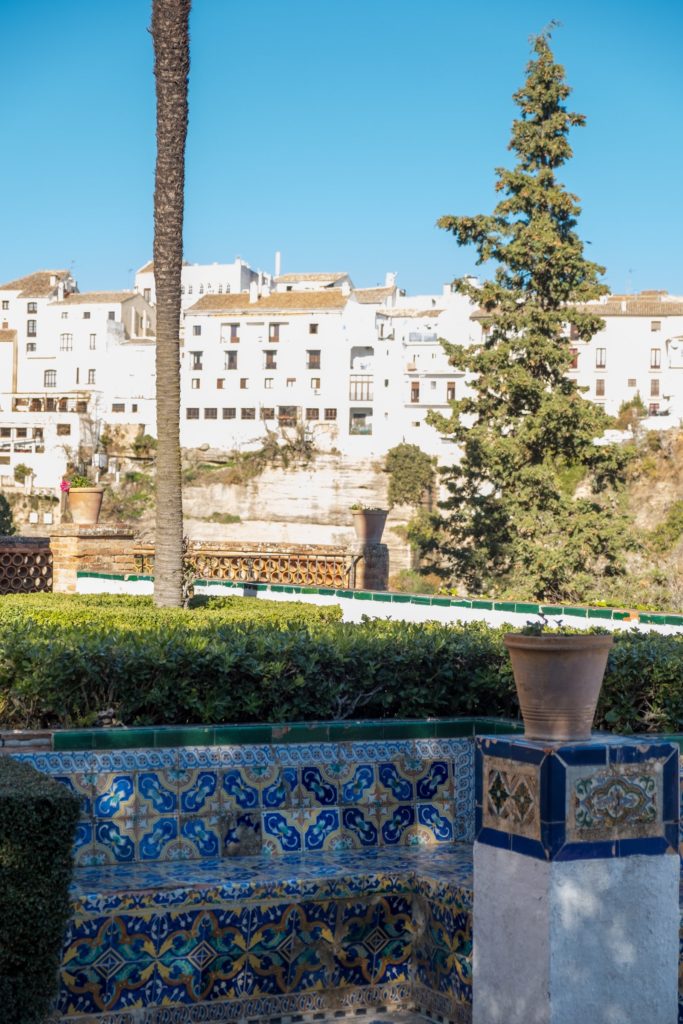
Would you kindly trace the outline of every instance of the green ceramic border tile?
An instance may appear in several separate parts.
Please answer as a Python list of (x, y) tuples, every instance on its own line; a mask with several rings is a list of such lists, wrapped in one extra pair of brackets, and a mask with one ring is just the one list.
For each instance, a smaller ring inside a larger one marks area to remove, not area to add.
[(444, 597), (433, 597), (431, 600), (432, 605), (439, 606), (449, 607), (451, 604), (451, 599)]
[(594, 618), (607, 619), (612, 620), (612, 610), (608, 608), (589, 608), (588, 610), (587, 617)]
[(457, 607), (470, 608), (474, 607), (473, 602), (469, 600), (461, 599), (451, 599), (451, 607)]
[(515, 602), (515, 613), (539, 615), (540, 614), (539, 605), (533, 603)]
[(284, 591), (284, 587), (282, 585), (278, 584), (271, 584), (269, 588), (272, 592), (275, 592), (280, 593)]
[(515, 602), (504, 602), (493, 602), (493, 610), (503, 611), (507, 611), (514, 612), (516, 607)]
[(267, 724), (232, 724), (214, 726), (214, 741), (216, 745), (237, 746), (241, 745), (262, 744), (270, 745), (272, 741), (272, 727)]
[(291, 723), (274, 724), (271, 726), (272, 744), (329, 742), (329, 723), (309, 722)]
[(640, 613), (640, 622), (646, 624), (652, 624), (663, 625), (667, 624), (667, 616), (662, 614), (650, 613)]
[(674, 614), (669, 615), (665, 615), (666, 624), (679, 626), (683, 625), (683, 616)]
[(540, 612), (547, 616), (558, 616), (563, 614), (563, 608), (560, 606), (540, 605)]
[(59, 752), (89, 750), (93, 749), (93, 730), (58, 730), (53, 733), (52, 740), (52, 750)]
[(114, 750), (155, 746), (154, 737), (155, 730), (151, 728), (126, 728), (94, 730), (92, 749), (103, 750)]
[(347, 598), (351, 598), (353, 595), (353, 591), (349, 590), (343, 590), (337, 589), (334, 594), (338, 597)]
[(411, 604), (422, 605), (431, 605), (432, 601), (431, 597), (419, 596), (411, 596)]
[(378, 740), (382, 738), (381, 733), (381, 728), (374, 723), (360, 720), (350, 720), (346, 721), (331, 722), (329, 726), (329, 738), (330, 742), (345, 742)]
[(390, 720), (382, 724), (381, 733), (381, 738), (386, 740), (395, 739), (416, 739), (431, 738), (435, 736), (435, 722), (428, 720), (419, 721), (407, 720), (390, 721)]
[(488, 600), (471, 600), (471, 608), (476, 609), (493, 610), (493, 602)]
[(613, 610), (612, 613), (612, 619), (615, 621), (625, 621), (631, 619), (632, 613), (627, 611)]
[(585, 608), (567, 606), (562, 608), (562, 614), (577, 617), (587, 618), (587, 612), (586, 608)]
[(201, 746), (214, 745), (214, 726), (168, 726), (154, 729), (153, 744), (156, 747)]
[(352, 591), (353, 598), (357, 600), (370, 601), (372, 600), (372, 593), (365, 591)]
[(476, 720), (466, 719), (456, 721), (435, 719), (433, 723), (434, 730), (433, 735), (437, 738), (450, 738), (467, 737), (475, 735), (476, 729)]
[(334, 588), (319, 588), (318, 591), (320, 595), (332, 596), (336, 594)]
[(388, 602), (392, 599), (390, 594), (377, 592), (378, 593), (373, 593), (372, 598), (373, 601)]
[(391, 594), (391, 601), (397, 603), (409, 603), (411, 600), (411, 596), (403, 594)]

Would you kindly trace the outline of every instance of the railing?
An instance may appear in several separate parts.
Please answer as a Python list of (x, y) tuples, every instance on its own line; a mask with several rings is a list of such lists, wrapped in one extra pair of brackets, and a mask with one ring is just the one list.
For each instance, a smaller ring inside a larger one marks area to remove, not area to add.
[[(317, 549), (310, 547), (294, 550), (274, 545), (243, 544), (238, 546), (204, 544), (190, 550), (185, 560), (197, 580), (223, 580), (242, 583), (276, 583), (306, 586), (324, 586), (347, 588), (354, 586), (354, 557), (344, 551), (321, 547)], [(143, 575), (154, 575), (154, 547), (140, 545), (134, 549), (136, 571)]]
[(43, 538), (0, 537), (0, 594), (46, 592), (52, 590), (53, 573), (52, 568), (52, 555), (48, 540)]

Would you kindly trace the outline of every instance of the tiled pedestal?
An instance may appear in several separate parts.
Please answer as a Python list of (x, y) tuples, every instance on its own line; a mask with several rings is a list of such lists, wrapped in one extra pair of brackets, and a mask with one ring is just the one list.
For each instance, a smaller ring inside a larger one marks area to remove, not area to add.
[(478, 738), (476, 759), (476, 838), (474, 850), (474, 908), (473, 1024), (644, 1024), (674, 1024), (677, 1020), (679, 850), (678, 747), (667, 742), (639, 743), (621, 738), (599, 736), (586, 743), (553, 746), (520, 738)]

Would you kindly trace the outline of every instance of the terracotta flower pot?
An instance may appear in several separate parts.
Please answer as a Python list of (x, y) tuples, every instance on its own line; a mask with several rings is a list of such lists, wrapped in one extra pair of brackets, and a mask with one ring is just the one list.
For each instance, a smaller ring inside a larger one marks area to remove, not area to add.
[(376, 544), (380, 543), (388, 513), (386, 510), (376, 509), (362, 509), (360, 510), (352, 510), (353, 514), (353, 523), (358, 541), (362, 544)]
[(84, 488), (71, 488), (68, 493), (68, 504), (72, 517), (73, 523), (81, 525), (95, 525), (98, 521), (103, 498), (104, 489), (100, 486), (95, 486)]
[(590, 738), (596, 709), (613, 637), (601, 635), (560, 635), (534, 636), (506, 634), (504, 641), (510, 655), (515, 682), (525, 729), (525, 737), (532, 740), (579, 741)]

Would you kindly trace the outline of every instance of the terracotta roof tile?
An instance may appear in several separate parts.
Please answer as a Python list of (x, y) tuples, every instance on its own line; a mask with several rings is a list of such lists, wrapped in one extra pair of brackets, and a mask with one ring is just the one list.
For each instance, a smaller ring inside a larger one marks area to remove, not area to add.
[(443, 309), (434, 308), (423, 310), (393, 308), (380, 310), (379, 314), (393, 319), (406, 318), (415, 318), (438, 317), (443, 311)]
[(9, 282), (0, 286), (0, 291), (19, 291), (22, 298), (46, 297), (56, 290), (57, 283), (50, 283), (53, 278), (58, 282), (70, 276), (69, 270), (46, 270), (37, 272)]
[(327, 273), (318, 272), (314, 273), (291, 273), (275, 276), (272, 280), (276, 283), (293, 283), (301, 281), (336, 281), (348, 277), (348, 272), (335, 272)]
[(120, 303), (134, 297), (140, 293), (128, 290), (116, 292), (112, 291), (108, 291), (81, 293), (71, 293), (61, 302), (55, 304), (59, 305), (90, 304), (104, 303), (102, 304)]
[(145, 273), (149, 273), (154, 271), (154, 264), (152, 260), (150, 260), (142, 267), (136, 272), (140, 274)]
[(353, 294), (354, 298), (361, 304), (369, 304), (381, 302), (395, 291), (395, 286), (378, 286), (378, 287), (363, 289), (354, 289)]
[(340, 288), (321, 291), (276, 292), (260, 298), (256, 302), (250, 303), (248, 292), (206, 295), (185, 312), (192, 313), (213, 312), (217, 313), (226, 312), (249, 314), (277, 313), (300, 313), (343, 309), (348, 302), (349, 296), (343, 294)]

